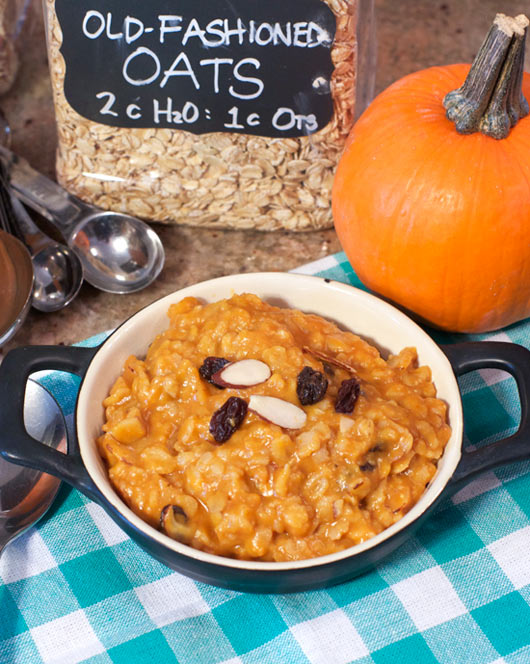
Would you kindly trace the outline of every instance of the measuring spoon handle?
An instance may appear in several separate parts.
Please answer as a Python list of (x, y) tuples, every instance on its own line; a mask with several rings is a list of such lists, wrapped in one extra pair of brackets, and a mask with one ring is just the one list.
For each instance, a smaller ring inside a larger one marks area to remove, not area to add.
[(18, 198), (53, 224), (63, 235), (67, 239), (77, 220), (87, 210), (87, 206), (55, 182), (33, 169), (26, 160), (16, 155), (4, 147), (0, 145), (0, 156), (8, 166), (11, 180), (11, 186)]
[(30, 248), (32, 254), (36, 253), (45, 247), (56, 243), (39, 229), (33, 221), (23, 204), (13, 193), (11, 196), (12, 207), (16, 218), (16, 227), (11, 230)]

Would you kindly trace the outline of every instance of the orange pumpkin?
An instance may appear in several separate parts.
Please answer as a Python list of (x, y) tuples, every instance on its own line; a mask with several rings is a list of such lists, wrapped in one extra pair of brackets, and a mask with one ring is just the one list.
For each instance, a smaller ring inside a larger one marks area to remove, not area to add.
[[(353, 128), (337, 170), (332, 197), (335, 228), (344, 250), (361, 281), (372, 290), (402, 306), (433, 326), (458, 332), (481, 332), (496, 329), (530, 316), (530, 115), (521, 118), (504, 139), (497, 139), (480, 133), (460, 134), (446, 115), (443, 100), (449, 92), (460, 86), (470, 71), (470, 65), (459, 64), (432, 68), (409, 75), (392, 85), (375, 99)], [(514, 72), (510, 73), (505, 61), (493, 65), (507, 76), (516, 76), (525, 96), (530, 99), (530, 75)], [(498, 107), (502, 76), (497, 71), (496, 88), (490, 96)], [(469, 112), (469, 96), (460, 107)], [(515, 96), (513, 88), (507, 95)]]

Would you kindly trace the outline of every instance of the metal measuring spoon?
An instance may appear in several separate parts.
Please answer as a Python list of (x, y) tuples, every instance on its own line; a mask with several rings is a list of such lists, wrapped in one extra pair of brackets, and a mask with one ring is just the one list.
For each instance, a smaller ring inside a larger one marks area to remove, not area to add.
[(125, 293), (137, 291), (147, 286), (159, 275), (164, 263), (164, 250), (158, 235), (146, 224), (140, 220), (125, 214), (104, 211), (96, 207), (83, 202), (56, 183), (37, 172), (23, 159), (15, 155), (5, 147), (0, 147), (0, 155), (8, 165), (13, 190), (21, 200), (51, 222), (62, 233), (68, 244), (78, 255), (82, 263), (86, 281), (99, 289), (113, 293)]
[[(0, 555), (8, 543), (26, 530), (45, 514), (57, 493), (60, 483), (58, 479), (40, 471), (9, 463), (0, 457)], [(62, 451), (66, 451), (66, 428), (62, 414), (55, 400), (45, 388), (30, 379), (27, 384), (24, 403), (24, 420), (27, 432), (33, 437), (45, 444)]]
[(79, 292), (83, 281), (83, 269), (79, 258), (75, 252), (68, 247), (55, 241), (42, 232), (35, 224), (23, 205), (16, 197), (12, 195), (12, 203), (15, 219), (16, 227), (10, 230), (29, 247), (33, 266), (35, 279), (32, 298), (32, 306), (43, 312), (52, 312), (60, 310), (71, 302)]

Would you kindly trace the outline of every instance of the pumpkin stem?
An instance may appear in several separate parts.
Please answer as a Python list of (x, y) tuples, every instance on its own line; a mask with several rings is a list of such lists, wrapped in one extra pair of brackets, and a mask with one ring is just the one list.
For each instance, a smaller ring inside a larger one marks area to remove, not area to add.
[(479, 132), (497, 139), (502, 139), (507, 137), (511, 128), (523, 117), (529, 114), (529, 106), (522, 92), (522, 88), (526, 31), (529, 24), (527, 17), (522, 15), (513, 18), (498, 14), (474, 60), (468, 75), (462, 86), (446, 95), (443, 101), (447, 117), (454, 123), (457, 131), (464, 134)]

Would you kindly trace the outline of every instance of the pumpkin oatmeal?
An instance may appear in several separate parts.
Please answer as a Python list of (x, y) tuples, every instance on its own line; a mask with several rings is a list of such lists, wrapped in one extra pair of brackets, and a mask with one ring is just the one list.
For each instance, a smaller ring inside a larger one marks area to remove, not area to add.
[(244, 294), (207, 305), (190, 296), (169, 308), (169, 328), (154, 339), (144, 360), (130, 356), (104, 403), (106, 419), (97, 445), (108, 466), (109, 478), (123, 500), (144, 520), (190, 546), (222, 556), (269, 561), (297, 560), (333, 553), (369, 539), (401, 518), (418, 500), (432, 478), (450, 435), (446, 404), (437, 398), (429, 367), (418, 366), (416, 349), (408, 347), (384, 360), (377, 349), (359, 337), (318, 316), (269, 305), (254, 295)]

